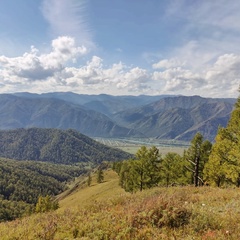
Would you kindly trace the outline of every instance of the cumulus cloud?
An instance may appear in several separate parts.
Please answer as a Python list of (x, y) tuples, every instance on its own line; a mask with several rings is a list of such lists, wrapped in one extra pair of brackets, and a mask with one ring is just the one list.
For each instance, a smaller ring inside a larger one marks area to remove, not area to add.
[(142, 69), (137, 67), (130, 69), (122, 63), (114, 64), (108, 67), (103, 65), (103, 59), (93, 55), (92, 60), (87, 62), (85, 66), (78, 68), (73, 68), (69, 69), (73, 74), (74, 77), (70, 80), (72, 81), (74, 79), (83, 85), (93, 88), (106, 89), (103, 91), (108, 92), (108, 88), (112, 92), (117, 91), (117, 89), (122, 90), (125, 92), (132, 92), (136, 93), (143, 92), (149, 88), (148, 84), (150, 79), (150, 75), (146, 69)]
[(239, 87), (240, 81), (240, 57), (239, 55), (231, 54), (227, 54), (220, 56), (217, 60), (206, 72), (206, 78), (209, 84), (209, 86), (213, 86), (213, 89), (218, 83), (218, 90), (221, 90), (220, 89), (224, 92), (228, 91), (233, 93), (234, 95), (234, 90)]
[[(219, 96), (228, 97), (236, 97), (240, 81), (240, 56), (233, 54), (226, 54), (217, 58), (217, 60), (211, 64), (210, 64), (204, 69), (194, 69), (183, 67), (171, 67), (171, 64), (166, 66), (170, 67), (161, 71), (154, 71), (152, 76), (153, 80), (157, 81), (162, 87), (162, 91), (172, 93), (176, 93), (190, 95), (196, 94), (204, 96), (221, 97)], [(162, 63), (168, 63), (167, 60)]]
[[(220, 56), (214, 61), (206, 63), (205, 68), (192, 68), (190, 64), (185, 59), (175, 58), (164, 59), (152, 65), (153, 70), (136, 67), (130, 67), (121, 62), (108, 65), (104, 65), (104, 59), (98, 56), (93, 56), (81, 66), (77, 66), (76, 62), (82, 61), (88, 51), (83, 45), (79, 47), (71, 37), (64, 36), (53, 40), (51, 46), (51, 51), (48, 53), (42, 53), (36, 48), (32, 46), (30, 50), (19, 57), (12, 57), (0, 56), (0, 78), (1, 92), (9, 92), (26, 91), (35, 92), (58, 91), (69, 91), (94, 94), (103, 93), (120, 95), (121, 94), (170, 94), (197, 95), (216, 97), (236, 97), (238, 93), (238, 89), (240, 80), (240, 55), (234, 54), (224, 54)], [(71, 62), (76, 63), (71, 66)]]
[(128, 91), (133, 92), (142, 92), (140, 93), (147, 91), (151, 88), (149, 85), (150, 75), (147, 71), (147, 70), (136, 67), (127, 72), (122, 75), (122, 79), (117, 84), (117, 88), (122, 89), (126, 88)]
[(39, 54), (39, 50), (32, 46), (30, 52), (24, 53), (22, 57), (17, 57), (9, 58), (5, 56), (0, 56), (0, 62), (2, 77), (6, 80), (14, 82), (21, 81), (25, 81), (46, 80), (47, 78), (55, 76), (59, 72), (64, 71), (64, 66), (69, 60), (74, 61), (75, 58), (85, 54), (87, 50), (84, 46), (80, 47), (75, 46), (74, 39), (69, 37), (64, 36), (56, 39), (52, 41), (52, 51), (47, 54)]
[(162, 81), (164, 86), (164, 91), (173, 91), (171, 92), (178, 91), (183, 91), (181, 90), (187, 91), (196, 90), (200, 87), (201, 87), (206, 83), (204, 79), (198, 74), (194, 73), (189, 70), (184, 69), (180, 67), (176, 68), (171, 68), (164, 71), (160, 72), (155, 71), (153, 74), (153, 79), (158, 81)]

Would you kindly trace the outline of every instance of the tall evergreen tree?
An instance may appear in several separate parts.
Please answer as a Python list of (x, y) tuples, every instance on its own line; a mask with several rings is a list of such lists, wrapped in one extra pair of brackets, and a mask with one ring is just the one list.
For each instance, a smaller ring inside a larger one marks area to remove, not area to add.
[(189, 162), (189, 166), (185, 166), (193, 173), (192, 178), (192, 182), (196, 187), (202, 185), (200, 184), (204, 184), (203, 177), (203, 172), (204, 166), (208, 160), (211, 150), (212, 144), (207, 140), (204, 141), (202, 134), (198, 132), (194, 137), (191, 142), (191, 146), (188, 149), (184, 154), (185, 159)]
[(92, 181), (92, 177), (90, 172), (89, 171), (88, 176), (87, 185), (90, 186), (91, 186)]
[(209, 182), (210, 184), (220, 186), (224, 185), (226, 183), (232, 183), (239, 187), (240, 185), (240, 97), (238, 97), (235, 107), (231, 115), (228, 123), (226, 128), (220, 128), (216, 137), (216, 141), (213, 147), (212, 153), (209, 158), (209, 161), (204, 170), (205, 177)]
[(184, 177), (184, 170), (185, 170), (184, 166), (184, 162), (182, 157), (178, 154), (173, 152), (169, 152), (163, 157), (161, 165), (161, 184), (165, 185), (167, 187), (173, 184), (179, 184), (186, 183), (186, 179)]
[(133, 193), (132, 192), (136, 191), (137, 186), (136, 185), (135, 173), (134, 168), (134, 161), (136, 161), (131, 159), (126, 161), (123, 161), (122, 165), (121, 163), (121, 169), (119, 175), (119, 184), (125, 191), (129, 192)]
[(102, 183), (104, 179), (104, 176), (103, 171), (101, 167), (99, 167), (99, 169), (97, 171), (97, 183)]
[(158, 185), (160, 178), (160, 166), (161, 156), (158, 149), (154, 146), (148, 149), (146, 146), (142, 146), (137, 152), (134, 160), (124, 161), (121, 167), (120, 174), (119, 173), (120, 179), (120, 184), (126, 191), (133, 192), (138, 190), (142, 191), (143, 189), (150, 188)]
[(141, 192), (143, 189), (150, 188), (157, 185), (159, 183), (160, 177), (160, 168), (161, 156), (158, 149), (154, 146), (149, 149), (146, 148), (146, 146), (143, 146), (137, 151), (136, 155), (135, 166), (134, 168), (136, 175), (138, 183), (139, 189)]

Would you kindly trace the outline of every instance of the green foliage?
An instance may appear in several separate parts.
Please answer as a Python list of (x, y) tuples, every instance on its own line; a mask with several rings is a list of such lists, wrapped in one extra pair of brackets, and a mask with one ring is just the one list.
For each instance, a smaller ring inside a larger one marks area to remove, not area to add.
[(0, 222), (5, 221), (10, 221), (20, 217), (25, 216), (33, 212), (33, 206), (32, 204), (28, 204), (24, 202), (20, 201), (18, 201), (0, 200)]
[(211, 152), (212, 144), (207, 140), (204, 141), (203, 137), (201, 133), (197, 133), (194, 137), (191, 142), (191, 146), (188, 149), (184, 154), (184, 158), (190, 163), (186, 166), (193, 174), (192, 175), (192, 182), (196, 187), (204, 184), (203, 175), (203, 170), (205, 165), (208, 160), (209, 156)]
[(91, 173), (88, 173), (88, 177), (87, 184), (89, 186), (91, 186), (92, 180), (92, 178)]
[(0, 195), (2, 195), (3, 199), (15, 201), (23, 201), (30, 204), (35, 204), (39, 195), (45, 196), (48, 195), (54, 195), (58, 194), (66, 189), (65, 182), (71, 180), (75, 177), (78, 176), (84, 172), (84, 169), (77, 166), (60, 165), (30, 161), (19, 161), (7, 159), (0, 159)]
[(210, 184), (218, 186), (222, 186), (228, 184), (233, 184), (239, 187), (240, 185), (240, 96), (236, 103), (235, 108), (231, 115), (230, 119), (226, 128), (219, 128), (215, 143), (207, 165), (204, 172), (207, 180)]
[(103, 170), (100, 166), (99, 169), (97, 171), (97, 183), (102, 183), (104, 179), (104, 175)]
[(184, 173), (185, 173), (186, 170), (185, 167), (186, 162), (184, 160), (179, 154), (171, 152), (168, 152), (163, 158), (161, 164), (161, 178), (160, 183), (166, 186), (167, 187), (172, 185), (185, 184), (186, 184), (188, 180)]
[[(133, 192), (161, 185), (167, 186), (174, 185), (183, 185), (191, 183), (192, 172), (189, 173), (190, 165), (186, 158), (195, 157), (194, 153), (195, 149), (194, 147), (190, 147), (183, 157), (176, 153), (171, 152), (167, 153), (163, 158), (158, 149), (154, 146), (148, 149), (143, 145), (137, 152), (134, 159), (130, 159), (126, 161), (121, 162), (117, 162), (113, 164), (113, 169), (118, 173), (119, 177), (119, 185), (123, 188), (128, 192)], [(197, 154), (197, 156), (200, 160), (198, 164), (198, 177), (202, 176), (202, 170), (205, 163), (208, 159), (208, 154), (210, 153), (211, 145), (210, 141), (200, 141), (199, 157)], [(201, 136), (200, 140), (203, 138)], [(194, 145), (196, 143), (193, 141)]]
[(21, 129), (0, 131), (0, 156), (12, 159), (23, 160), (31, 160), (67, 164), (71, 164), (82, 163), (90, 165), (97, 165), (103, 161), (106, 160), (112, 161), (125, 159), (130, 157), (131, 155), (123, 151), (108, 147), (99, 143), (75, 130), (44, 129), (36, 128), (31, 128), (27, 129)]
[(31, 161), (19, 161), (7, 159), (0, 159), (0, 198), (2, 199), (0, 205), (0, 221), (9, 220), (22, 216), (31, 212), (32, 206), (36, 204), (39, 196), (56, 195), (66, 190), (66, 182), (70, 181), (84, 172), (83, 168), (79, 166), (61, 165)]
[(49, 195), (48, 195), (44, 197), (40, 196), (38, 199), (38, 203), (37, 201), (36, 207), (35, 209), (36, 213), (41, 213), (50, 211), (55, 210), (59, 208), (59, 206), (58, 202), (53, 200)]
[(157, 185), (159, 181), (160, 177), (160, 167), (161, 156), (158, 149), (154, 146), (148, 149), (143, 145), (137, 152), (134, 160), (123, 161), (122, 165), (116, 164), (115, 167), (119, 173), (120, 177), (120, 184), (126, 191), (133, 192), (138, 190), (142, 191), (143, 189), (150, 188)]

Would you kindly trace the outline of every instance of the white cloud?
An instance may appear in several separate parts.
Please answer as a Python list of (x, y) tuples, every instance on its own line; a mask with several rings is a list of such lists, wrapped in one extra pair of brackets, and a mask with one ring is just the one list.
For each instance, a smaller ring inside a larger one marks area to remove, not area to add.
[(196, 1), (189, 4), (189, 0), (172, 0), (165, 14), (166, 21), (170, 21), (175, 26), (177, 22), (181, 22), (181, 29), (177, 29), (179, 40), (179, 44), (171, 49), (166, 55), (158, 58), (163, 60), (156, 61), (152, 66), (155, 71), (153, 73), (153, 78), (156, 82), (153, 86), (161, 86), (161, 90), (170, 93), (176, 93), (188, 95), (198, 94), (198, 95), (214, 97), (237, 97), (240, 80), (240, 51), (239, 47), (240, 27), (238, 23), (240, 19), (239, 13), (240, 9), (239, 1), (233, 0), (229, 5), (225, 0), (213, 1)]
[(42, 9), (43, 16), (44, 16), (50, 26), (51, 32), (54, 37), (65, 35), (67, 35), (75, 38), (78, 43), (85, 45), (88, 47), (94, 46), (92, 39), (92, 32), (87, 21), (86, 11), (87, 5), (87, 1), (85, 0), (77, 1), (79, 0), (43, 0)]
[(179, 67), (184, 66), (184, 63), (176, 58), (171, 58), (173, 59), (164, 59), (160, 61), (157, 63), (155, 63), (152, 65), (153, 69), (166, 68), (164, 69), (175, 67)]
[(177, 68), (171, 68), (164, 71), (160, 72), (155, 71), (153, 74), (153, 80), (157, 81), (161, 81), (163, 86), (163, 90), (167, 92), (170, 91), (174, 92), (175, 91), (186, 91), (184, 92), (191, 91), (195, 91), (204, 84), (207, 83), (201, 77), (199, 74), (195, 74), (188, 70), (179, 67)]
[(150, 80), (150, 75), (147, 71), (147, 70), (136, 67), (123, 74), (121, 79), (117, 84), (117, 88), (122, 89), (128, 89), (129, 92), (141, 92), (141, 93), (149, 90), (150, 88), (149, 82)]
[(226, 54), (221, 56), (213, 63), (208, 65), (208, 67), (204, 69), (195, 69), (179, 67), (170, 67), (161, 71), (153, 71), (153, 80), (157, 81), (160, 86), (162, 87), (162, 91), (168, 93), (176, 93), (188, 95), (194, 95), (194, 94), (211, 97), (236, 97), (238, 93), (238, 89), (240, 82), (240, 55)]
[(75, 58), (85, 54), (87, 50), (84, 46), (80, 47), (76, 47), (75, 44), (74, 39), (69, 37), (64, 36), (56, 39), (52, 41), (52, 51), (47, 54), (39, 54), (39, 52), (36, 48), (32, 46), (30, 52), (24, 53), (22, 57), (17, 57), (9, 58), (5, 56), (0, 56), (0, 66), (2, 66), (1, 72), (4, 79), (8, 81), (13, 83), (17, 82), (41, 80), (45, 80), (50, 77), (54, 77), (58, 72), (64, 71), (64, 64), (71, 60), (73, 61)]
[(228, 92), (234, 94), (234, 93), (239, 86), (240, 82), (240, 57), (239, 55), (231, 54), (227, 54), (220, 56), (217, 60), (214, 65), (207, 69), (206, 76), (209, 86), (213, 86), (213, 89), (217, 84), (217, 90), (220, 91), (220, 90), (226, 93)]
[[(138, 67), (130, 67), (121, 62), (110, 65), (104, 65), (104, 60), (98, 56), (94, 56), (82, 66), (70, 66), (70, 62), (82, 60), (88, 50), (84, 46), (78, 47), (73, 38), (65, 36), (52, 40), (52, 50), (48, 53), (41, 53), (36, 47), (31, 47), (30, 51), (25, 53), (21, 56), (12, 58), (4, 56), (0, 56), (0, 78), (1, 92), (11, 92), (26, 91), (35, 92), (58, 91), (74, 91), (72, 92), (95, 94), (102, 93), (122, 95), (125, 94), (168, 94), (199, 95), (213, 97), (236, 97), (238, 94), (238, 90), (240, 79), (240, 55), (234, 54), (224, 54), (218, 57), (215, 61), (206, 63), (204, 68), (194, 68), (185, 60), (188, 59), (172, 58), (162, 60), (153, 64), (154, 71)], [(198, 45), (191, 44), (193, 48)]]

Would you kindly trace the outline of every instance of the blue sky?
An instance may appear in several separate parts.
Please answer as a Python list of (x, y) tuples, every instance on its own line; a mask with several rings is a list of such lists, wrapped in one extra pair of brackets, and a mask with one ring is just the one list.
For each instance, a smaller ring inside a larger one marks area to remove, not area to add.
[(105, 93), (115, 95), (133, 95), (146, 94), (150, 95), (165, 94), (200, 95), (206, 97), (237, 97), (240, 80), (240, 49), (239, 45), (240, 37), (240, 0), (148, 0), (23, 0), (19, 1), (11, 0), (0, 0), (0, 93), (20, 92), (24, 91), (37, 93), (59, 91), (69, 91), (86, 94), (96, 94)]

